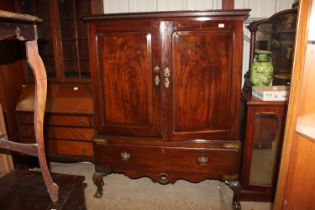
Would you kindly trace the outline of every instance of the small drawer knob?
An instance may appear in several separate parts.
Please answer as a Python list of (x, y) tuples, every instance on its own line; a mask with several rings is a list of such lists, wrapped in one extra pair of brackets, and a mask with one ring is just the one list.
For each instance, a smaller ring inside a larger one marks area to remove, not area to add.
[(161, 173), (159, 176), (159, 180), (157, 181), (161, 184), (168, 184), (169, 182), (168, 174), (164, 173)]
[(129, 160), (131, 156), (130, 153), (125, 152), (121, 152), (123, 153), (120, 153), (121, 157), (121, 159), (125, 161)]
[(204, 156), (200, 156), (202, 157), (198, 157), (198, 161), (200, 165), (206, 165), (208, 162), (208, 157)]

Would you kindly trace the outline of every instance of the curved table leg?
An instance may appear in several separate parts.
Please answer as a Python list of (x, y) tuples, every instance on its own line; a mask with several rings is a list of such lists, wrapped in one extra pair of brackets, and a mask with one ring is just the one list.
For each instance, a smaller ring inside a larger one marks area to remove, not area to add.
[(232, 206), (234, 210), (240, 210), (241, 208), (241, 206), (239, 201), (240, 191), (240, 184), (239, 180), (226, 180), (225, 183), (227, 185), (233, 190), (233, 201)]
[(95, 171), (93, 175), (93, 181), (96, 186), (97, 186), (97, 190), (94, 195), (95, 198), (101, 198), (103, 194), (103, 188), (104, 184), (103, 177), (110, 173), (109, 170), (105, 172), (101, 172)]
[(46, 159), (44, 142), (43, 133), (43, 124), (45, 108), (47, 91), (47, 79), (44, 65), (42, 60), (38, 52), (37, 40), (32, 41), (27, 41), (26, 46), (27, 60), (33, 72), (35, 79), (35, 92), (34, 115), (34, 125), (36, 142), (38, 145), (38, 156), (42, 174), (46, 186), (52, 201), (54, 202), (58, 201), (58, 185), (54, 183), (51, 177), (47, 164)]

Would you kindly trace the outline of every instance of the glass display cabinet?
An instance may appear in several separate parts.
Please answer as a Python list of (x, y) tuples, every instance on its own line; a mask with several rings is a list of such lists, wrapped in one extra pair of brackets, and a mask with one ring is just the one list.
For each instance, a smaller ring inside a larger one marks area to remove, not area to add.
[[(242, 149), (241, 184), (241, 200), (266, 201), (272, 201), (277, 180), (279, 161), (283, 139), (284, 126), (287, 106), (287, 101), (263, 101), (251, 96), (250, 70), (247, 72), (242, 94), (242, 107), (243, 125), (242, 140), (243, 138)], [(267, 50), (272, 52), (273, 74), (273, 85), (290, 85), (291, 74), (295, 39), (295, 33), (297, 14), (297, 9), (289, 9), (275, 14), (267, 19), (252, 22), (248, 27), (251, 32), (250, 64), (254, 59), (254, 54), (256, 50)]]
[(282, 145), (283, 139), (284, 124), (285, 120), (287, 105), (287, 101), (261, 101), (261, 100), (251, 96), (251, 94), (243, 91), (242, 95), (243, 109), (243, 124), (244, 124), (242, 157), (241, 178), (241, 200), (264, 201), (272, 201), (278, 173), (278, 167), (279, 157)]

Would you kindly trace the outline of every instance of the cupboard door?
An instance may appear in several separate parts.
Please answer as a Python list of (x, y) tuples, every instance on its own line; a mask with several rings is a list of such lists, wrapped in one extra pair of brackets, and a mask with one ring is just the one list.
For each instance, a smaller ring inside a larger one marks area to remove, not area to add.
[[(211, 23), (207, 22), (195, 25), (201, 29), (195, 29), (193, 22), (191, 26), (182, 25), (180, 30), (173, 31), (171, 38), (172, 42), (172, 47), (171, 51), (172, 55), (172, 105), (173, 121), (171, 133), (174, 140), (205, 139), (236, 139), (236, 133), (239, 108), (240, 70), (241, 69), (235, 53), (242, 53), (239, 46), (236, 46), (235, 36), (237, 37), (241, 34), (236, 34), (233, 30), (233, 24), (216, 22), (211, 21)], [(222, 23), (222, 28), (218, 27)], [(238, 48), (239, 52), (234, 51)]]
[(154, 76), (159, 76), (157, 70), (153, 70), (153, 56), (152, 45), (154, 41), (151, 31), (150, 23), (146, 23), (149, 27), (138, 25), (134, 28), (126, 26), (121, 28), (119, 23), (115, 26), (117, 30), (113, 29), (109, 22), (108, 28), (96, 28), (96, 38), (97, 42), (91, 41), (95, 43), (97, 50), (98, 61), (95, 81), (99, 82), (99, 87), (95, 89), (99, 96), (96, 101), (96, 104), (101, 104), (98, 108), (101, 115), (97, 117), (99, 131), (109, 134), (143, 136), (160, 136), (160, 92), (159, 83), (155, 83)]

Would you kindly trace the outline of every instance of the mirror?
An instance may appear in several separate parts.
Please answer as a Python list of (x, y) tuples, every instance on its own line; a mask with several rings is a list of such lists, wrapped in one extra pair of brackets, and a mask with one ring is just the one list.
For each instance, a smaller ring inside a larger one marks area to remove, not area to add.
[[(295, 37), (296, 33), (297, 13), (297, 9), (289, 9), (277, 13), (270, 17), (270, 18), (252, 22), (248, 27), (251, 33), (250, 60), (250, 67), (253, 62), (254, 54), (256, 50), (266, 50), (272, 52), (273, 76), (272, 85), (289, 85), (290, 83), (294, 51)], [(249, 79), (250, 77), (250, 69), (245, 76), (245, 80), (244, 89), (248, 89), (252, 86)]]

